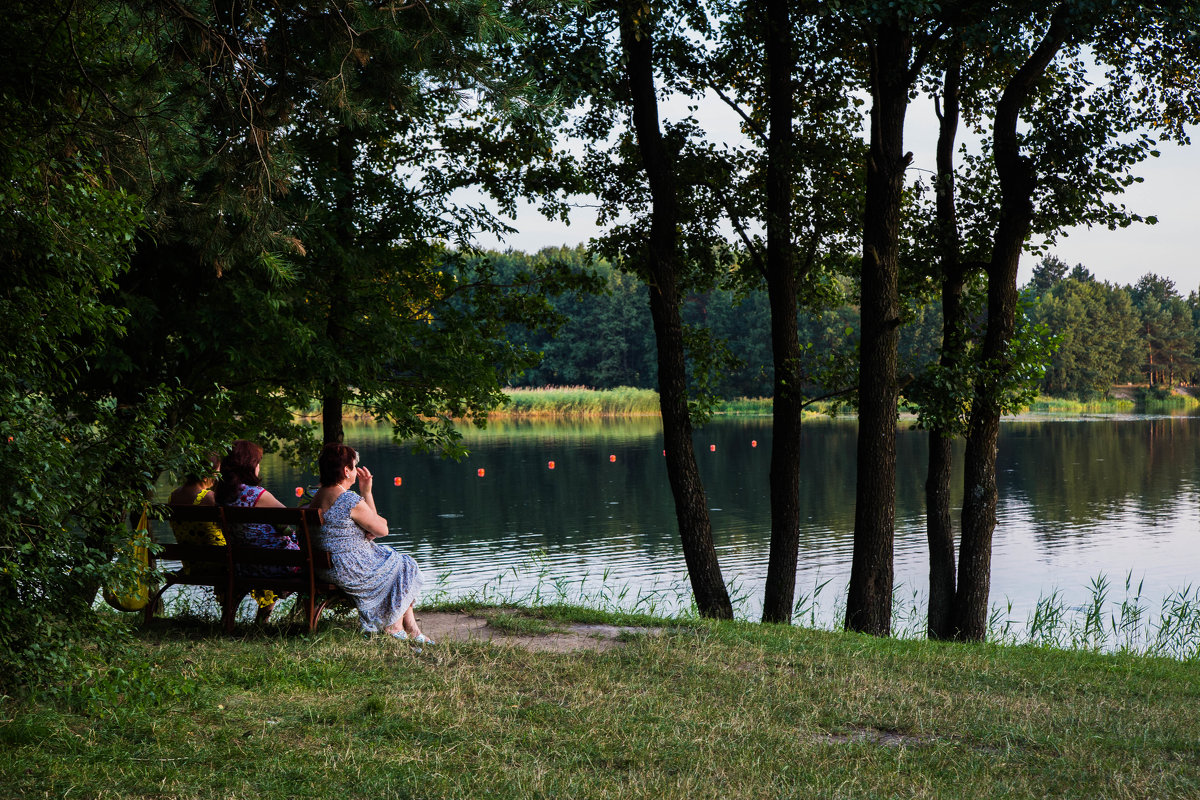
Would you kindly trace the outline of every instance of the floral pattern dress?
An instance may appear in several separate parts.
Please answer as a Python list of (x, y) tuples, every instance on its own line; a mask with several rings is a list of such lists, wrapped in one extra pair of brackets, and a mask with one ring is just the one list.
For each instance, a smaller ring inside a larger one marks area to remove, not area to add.
[(344, 491), (323, 514), (323, 525), (316, 539), (317, 544), (331, 553), (332, 568), (321, 576), (338, 585), (356, 601), (363, 630), (367, 632), (381, 632), (395, 623), (418, 597), (423, 586), (423, 577), (414, 559), (389, 547), (377, 544), (367, 538), (366, 532), (351, 519), (350, 512), (363, 499), (355, 491)]
[[(246, 524), (231, 527), (230, 532), (237, 543), (259, 547), (299, 550), (299, 546), (294, 532), (288, 531), (279, 532), (274, 526), (267, 524)], [(228, 505), (236, 507), (254, 508), (265, 491), (265, 487), (242, 484), (236, 497)], [(239, 568), (241, 574), (245, 575), (270, 577), (286, 575), (298, 571), (297, 567), (275, 567), (264, 565), (248, 565)], [(279, 595), (270, 590), (254, 590), (252, 593), (259, 607), (265, 608), (291, 593)]]

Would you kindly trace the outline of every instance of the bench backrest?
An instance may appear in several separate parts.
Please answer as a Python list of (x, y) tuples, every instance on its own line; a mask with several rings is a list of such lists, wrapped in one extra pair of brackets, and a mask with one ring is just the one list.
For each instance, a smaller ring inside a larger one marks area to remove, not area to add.
[[(202, 560), (219, 551), (233, 562), (239, 564), (264, 564), (305, 567), (307, 572), (315, 568), (328, 568), (330, 564), (328, 553), (313, 543), (312, 535), (321, 526), (321, 512), (310, 508), (252, 508), (217, 506), (168, 505), (168, 521), (213, 523), (220, 527), (226, 539), (228, 554), (225, 547), (210, 547), (180, 544), (165, 546), (164, 557)], [(247, 524), (265, 524), (295, 528), (300, 550), (256, 547), (239, 543), (231, 536), (232, 528)]]
[[(213, 523), (221, 528), (227, 545), (162, 544), (159, 558), (191, 562), (188, 569), (172, 573), (146, 609), (146, 621), (151, 619), (158, 599), (167, 587), (175, 584), (210, 585), (215, 588), (222, 605), (222, 621), (226, 632), (232, 632), (238, 605), (247, 590), (301, 591), (309, 629), (314, 630), (322, 611), (331, 598), (343, 595), (336, 585), (317, 577), (317, 570), (331, 568), (331, 555), (314, 544), (312, 536), (321, 524), (321, 512), (307, 508), (250, 508), (188, 505), (184, 506), (167, 506), (167, 521)], [(268, 524), (279, 527), (286, 526), (297, 530), (299, 550), (257, 547), (241, 544), (231, 535), (235, 527), (246, 524)], [(267, 575), (247, 574), (260, 571), (238, 569), (250, 565), (298, 567), (296, 571), (272, 571)]]

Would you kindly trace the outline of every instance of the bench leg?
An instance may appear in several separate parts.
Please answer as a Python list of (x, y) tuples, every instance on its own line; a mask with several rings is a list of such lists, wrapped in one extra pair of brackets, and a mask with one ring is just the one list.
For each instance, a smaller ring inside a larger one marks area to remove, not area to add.
[(172, 584), (168, 582), (151, 595), (144, 609), (143, 625), (150, 625), (156, 612), (162, 608), (161, 597)]
[(245, 591), (238, 591), (232, 590), (227, 593), (222, 610), (222, 626), (226, 634), (234, 632), (236, 617), (236, 613), (242, 601), (246, 595)]

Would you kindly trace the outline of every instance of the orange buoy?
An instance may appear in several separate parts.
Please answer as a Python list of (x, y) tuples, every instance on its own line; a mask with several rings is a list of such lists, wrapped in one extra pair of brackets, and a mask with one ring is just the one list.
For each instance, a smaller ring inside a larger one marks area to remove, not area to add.
[(716, 444), (710, 444), (710, 452), (715, 452), (716, 448)]
[(612, 453), (609, 457), (609, 461), (615, 463), (616, 459), (616, 455)]
[(303, 496), (303, 488), (298, 486), (299, 487), (295, 487), (295, 495), (298, 499), (299, 498)]
[(555, 461), (551, 460), (549, 460), (547, 465), (549, 470), (554, 470), (556, 465), (555, 466)]
[(484, 477), (485, 475), (485, 469), (480, 467), (477, 471), (478, 478), (479, 477)]
[(757, 440), (752, 440), (751, 444), (752, 448), (756, 448), (758, 443)]
[(394, 478), (394, 485), (397, 486), (401, 486), (402, 484), (402, 478), (398, 476)]

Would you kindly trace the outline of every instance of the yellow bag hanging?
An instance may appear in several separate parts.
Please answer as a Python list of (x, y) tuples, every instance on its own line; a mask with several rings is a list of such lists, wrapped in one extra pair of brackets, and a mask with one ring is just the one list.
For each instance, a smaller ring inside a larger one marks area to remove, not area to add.
[(150, 597), (150, 587), (147, 581), (149, 569), (149, 559), (147, 547), (137, 542), (145, 540), (144, 534), (148, 531), (147, 507), (144, 506), (139, 520), (130, 539), (129, 546), (132, 550), (130, 557), (136, 572), (136, 581), (132, 584), (116, 589), (105, 587), (103, 595), (106, 602), (118, 610), (128, 612), (136, 612), (144, 609)]

